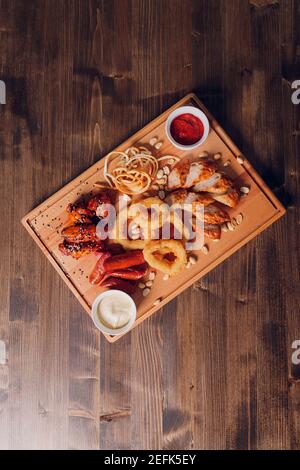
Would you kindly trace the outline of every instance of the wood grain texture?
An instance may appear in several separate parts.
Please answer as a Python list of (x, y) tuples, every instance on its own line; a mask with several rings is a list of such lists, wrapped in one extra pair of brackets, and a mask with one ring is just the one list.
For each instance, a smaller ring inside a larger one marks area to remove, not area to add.
[[(291, 363), (291, 342), (300, 338), (299, 295), (299, 167), (300, 106), (291, 103), (291, 82), (300, 78), (300, 0), (257, 1), (249, 0), (46, 0), (27, 2), (23, 0), (0, 0), (0, 79), (6, 81), (7, 105), (0, 105), (0, 177), (3, 203), (0, 207), (0, 216), (4, 229), (0, 231), (1, 262), (0, 339), (6, 345), (6, 362), (0, 365), (0, 449), (54, 448), (89, 449), (137, 448), (300, 449), (299, 368)], [(111, 345), (99, 337), (90, 320), (18, 222), (24, 214), (192, 89), (212, 112), (288, 209), (286, 216), (126, 337)]]

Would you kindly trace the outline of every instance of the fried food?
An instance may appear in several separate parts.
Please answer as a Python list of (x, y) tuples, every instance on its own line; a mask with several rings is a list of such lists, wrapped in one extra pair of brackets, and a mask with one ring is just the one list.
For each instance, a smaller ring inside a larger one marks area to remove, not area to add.
[(161, 228), (164, 222), (164, 213), (165, 203), (158, 197), (150, 197), (131, 204), (128, 211), (128, 215), (131, 220), (142, 229), (143, 238), (147, 239), (151, 239), (153, 232)]
[(93, 218), (94, 214), (92, 211), (87, 208), (83, 207), (82, 205), (69, 203), (65, 210), (68, 212), (70, 220), (76, 223), (91, 223)]
[(106, 191), (101, 191), (96, 195), (90, 198), (87, 204), (87, 209), (94, 212), (99, 218), (102, 218), (107, 216), (108, 214), (107, 205), (111, 204), (111, 200)]
[(151, 241), (147, 242), (143, 251), (144, 257), (146, 262), (152, 267), (162, 272), (171, 276), (176, 274), (184, 267), (187, 262), (187, 258), (186, 251), (181, 241), (180, 240), (169, 240), (159, 240)]
[(62, 233), (63, 238), (72, 243), (81, 243), (85, 242), (100, 241), (96, 235), (96, 226), (93, 224), (76, 224), (78, 225), (69, 226), (63, 229), (61, 235)]
[(94, 252), (102, 249), (103, 247), (103, 242), (99, 240), (98, 242), (75, 243), (70, 242), (65, 239), (62, 243), (59, 244), (59, 249), (64, 255), (73, 257), (74, 259), (78, 259), (92, 252)]
[[(149, 189), (156, 175), (158, 168), (158, 162), (155, 156), (152, 155), (150, 150), (149, 150), (144, 147), (129, 147), (125, 152), (119, 151), (112, 151), (105, 159), (104, 176), (109, 185), (123, 193), (132, 195), (141, 194)], [(110, 159), (114, 160), (115, 165), (110, 171), (109, 169)]]

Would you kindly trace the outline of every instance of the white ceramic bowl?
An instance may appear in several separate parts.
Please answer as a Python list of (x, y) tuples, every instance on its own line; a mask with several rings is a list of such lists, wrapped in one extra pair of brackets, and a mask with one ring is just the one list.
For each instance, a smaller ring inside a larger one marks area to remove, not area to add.
[[(92, 318), (95, 325), (98, 329), (104, 333), (114, 336), (122, 334), (130, 330), (132, 327), (136, 319), (136, 314), (137, 312), (136, 305), (132, 298), (126, 293), (119, 290), (115, 290), (111, 289), (113, 290), (108, 290), (98, 295), (94, 301), (92, 307)], [(98, 306), (101, 301), (105, 298), (114, 294), (114, 293), (118, 293), (118, 295), (123, 295), (127, 299), (128, 299), (132, 307), (130, 320), (127, 324), (122, 327), (117, 329), (115, 328), (110, 328), (103, 323), (101, 321), (97, 313)]]
[[(204, 143), (207, 138), (209, 134), (210, 128), (209, 122), (206, 116), (200, 109), (193, 106), (182, 106), (171, 112), (167, 119), (165, 126), (167, 137), (172, 144), (177, 148), (183, 150), (192, 150), (196, 148), (200, 145)], [(183, 145), (177, 142), (172, 136), (170, 130), (171, 124), (174, 119), (180, 115), (187, 113), (192, 114), (201, 120), (204, 127), (204, 131), (203, 135), (201, 139), (195, 143), (191, 145)]]

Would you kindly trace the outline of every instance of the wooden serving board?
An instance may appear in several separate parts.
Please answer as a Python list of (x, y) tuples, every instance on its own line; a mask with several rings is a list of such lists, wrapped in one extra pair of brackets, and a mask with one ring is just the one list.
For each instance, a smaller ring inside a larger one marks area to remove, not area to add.
[[(250, 189), (249, 195), (242, 198), (237, 208), (227, 210), (231, 216), (243, 213), (243, 221), (234, 232), (222, 233), (221, 240), (217, 243), (210, 240), (204, 241), (209, 249), (208, 255), (197, 251), (197, 263), (189, 269), (185, 269), (174, 277), (166, 281), (162, 279), (162, 274), (158, 273), (150, 293), (147, 297), (143, 297), (139, 288), (134, 296), (138, 311), (135, 327), (159, 309), (257, 235), (286, 213), (284, 208), (224, 131), (194, 94), (189, 94), (120, 145), (114, 150), (124, 150), (130, 146), (149, 144), (151, 137), (157, 137), (163, 144), (159, 151), (159, 155), (196, 156), (204, 149), (211, 154), (222, 153), (222, 159), (219, 163), (221, 168), (226, 160), (230, 160), (231, 164), (223, 170), (236, 182), (237, 186), (247, 185)], [(88, 169), (25, 216), (21, 221), (25, 227), (87, 312), (91, 314), (91, 305), (98, 294), (102, 291), (102, 287), (89, 285), (88, 277), (95, 264), (95, 256), (91, 254), (76, 260), (65, 256), (58, 250), (58, 246), (62, 239), (60, 233), (67, 220), (66, 206), (70, 202), (74, 202), (82, 196), (98, 191), (93, 184), (103, 179), (104, 158)], [(189, 153), (181, 151), (173, 147), (166, 138), (164, 127), (169, 113), (178, 107), (185, 105), (191, 105), (201, 108), (209, 118), (211, 129), (208, 138), (202, 146)], [(122, 337), (105, 335), (109, 342), (113, 342)], [(159, 298), (163, 298), (160, 304), (154, 306), (154, 301)], [(240, 164), (236, 159), (240, 156), (244, 158), (244, 163)]]

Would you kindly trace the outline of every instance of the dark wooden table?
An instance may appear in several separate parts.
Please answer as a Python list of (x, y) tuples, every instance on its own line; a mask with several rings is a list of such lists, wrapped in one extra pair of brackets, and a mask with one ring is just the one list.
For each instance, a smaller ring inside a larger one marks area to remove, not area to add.
[[(292, 82), (300, 77), (300, 0), (30, 0), (0, 0), (0, 78), (7, 86), (7, 103), (0, 106), (1, 259), (0, 270), (0, 447), (26, 449), (139, 449), (300, 449), (300, 366), (292, 366), (292, 342), (300, 337), (299, 228), (299, 106), (291, 104)], [(287, 208), (286, 216), (163, 309), (114, 345), (109, 344), (94, 328), (91, 321), (20, 224), (23, 215), (189, 91), (195, 91), (221, 123)]]

